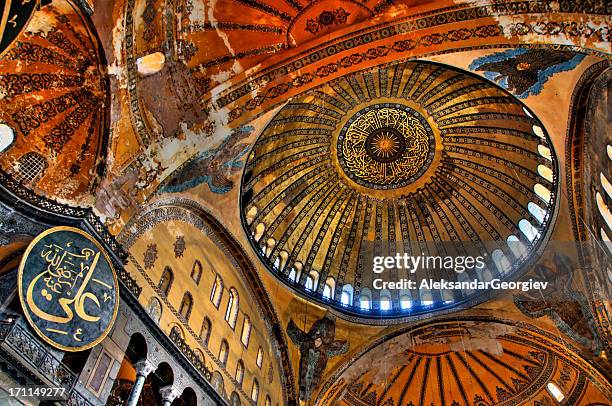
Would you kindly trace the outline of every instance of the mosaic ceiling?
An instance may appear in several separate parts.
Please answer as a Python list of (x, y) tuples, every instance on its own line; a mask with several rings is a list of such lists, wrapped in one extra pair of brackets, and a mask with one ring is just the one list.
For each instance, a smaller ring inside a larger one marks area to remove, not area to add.
[(41, 194), (64, 200), (79, 201), (94, 190), (100, 177), (104, 173), (109, 121), (108, 102), (108, 81), (106, 67), (97, 38), (90, 25), (76, 5), (62, 0), (58, 0), (37, 12), (25, 29), (3, 55), (0, 62), (0, 122), (11, 128), (14, 134), (14, 142), (0, 155), (0, 166), (17, 180)]
[[(260, 257), (279, 278), (312, 298), (331, 299), (331, 305), (338, 305), (344, 286), (348, 284), (354, 291), (352, 303), (336, 306), (344, 312), (360, 311), (358, 300), (360, 290), (373, 285), (372, 263), (367, 263), (365, 254), (375, 242), (398, 244), (404, 251), (443, 255), (448, 250), (465, 253), (474, 247), (489, 258), (487, 269), (468, 275), (482, 280), (495, 275), (514, 277), (544, 236), (555, 204), (557, 165), (549, 140), (537, 119), (515, 98), (492, 83), (451, 67), (427, 62), (412, 61), (390, 65), (341, 78), (291, 101), (276, 114), (257, 140), (248, 158), (243, 177), (241, 197), (243, 222)], [(452, 306), (471, 297), (467, 295), (449, 298), (433, 292), (433, 301), (442, 306)], [(410, 313), (429, 310), (431, 304), (418, 309), (424, 298), (413, 297)], [(332, 277), (334, 294), (322, 297), (327, 279)], [(453, 247), (435, 248), (430, 243), (457, 242)], [(307, 287), (309, 275), (321, 282)], [(391, 297), (397, 305), (396, 291)]]
[(325, 385), (317, 403), (323, 405), (476, 405), (511, 405), (524, 404), (545, 405), (560, 404), (548, 387), (550, 383), (559, 390), (563, 404), (573, 405), (580, 404), (606, 404), (612, 393), (612, 388), (594, 368), (566, 347), (559, 344), (555, 338), (529, 327), (488, 320), (468, 320), (464, 321), (441, 321), (412, 329), (378, 343), (362, 353), (350, 366), (340, 371)]

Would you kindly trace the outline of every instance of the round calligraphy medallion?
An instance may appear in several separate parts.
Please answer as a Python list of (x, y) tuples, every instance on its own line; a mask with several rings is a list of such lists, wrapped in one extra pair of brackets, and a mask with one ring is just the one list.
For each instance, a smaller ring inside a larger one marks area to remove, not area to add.
[(119, 301), (119, 291), (116, 275), (109, 257), (100, 244), (84, 231), (70, 227), (56, 227), (44, 231), (30, 243), (21, 261), (18, 273), (18, 291), (23, 311), (32, 328), (49, 344), (64, 351), (81, 351), (95, 346), (105, 338), (115, 322)]
[(366, 107), (352, 116), (340, 131), (337, 148), (339, 163), (348, 177), (360, 185), (376, 189), (393, 189), (406, 186), (422, 176), (433, 160), (435, 151), (435, 139), (434, 134), (428, 122), (421, 114), (409, 107), (398, 103), (385, 103)]

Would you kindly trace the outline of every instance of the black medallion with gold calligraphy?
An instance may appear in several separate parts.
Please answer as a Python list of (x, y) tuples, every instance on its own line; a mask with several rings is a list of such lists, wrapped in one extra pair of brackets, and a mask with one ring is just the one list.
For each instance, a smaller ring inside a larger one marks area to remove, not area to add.
[(109, 257), (97, 241), (81, 230), (69, 227), (56, 227), (45, 231), (35, 238), (29, 246), (21, 262), (18, 275), (18, 289), (24, 313), (34, 330), (47, 342), (57, 348), (67, 351), (79, 351), (93, 347), (104, 339), (114, 323), (117, 314), (119, 299), (119, 293), (116, 275)]
[(425, 117), (406, 105), (395, 103), (382, 103), (366, 107), (352, 116), (340, 131), (337, 149), (339, 162), (348, 177), (360, 185), (376, 189), (391, 189), (403, 187), (415, 181), (427, 170), (433, 160), (435, 148), (435, 138), (432, 130)]

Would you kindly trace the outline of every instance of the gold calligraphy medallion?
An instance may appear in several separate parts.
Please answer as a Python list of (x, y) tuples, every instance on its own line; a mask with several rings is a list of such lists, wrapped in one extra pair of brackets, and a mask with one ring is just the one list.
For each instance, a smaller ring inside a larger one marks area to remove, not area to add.
[(104, 339), (112, 327), (116, 318), (119, 300), (119, 290), (116, 276), (111, 260), (100, 244), (88, 234), (81, 230), (70, 227), (56, 227), (44, 231), (30, 243), (21, 261), (18, 273), (18, 291), (24, 314), (32, 327), (48, 344), (65, 351), (80, 351), (93, 347)]
[(354, 114), (340, 131), (337, 148), (339, 162), (345, 173), (354, 181), (360, 185), (376, 189), (391, 189), (403, 187), (415, 181), (427, 170), (433, 160), (435, 149), (435, 138), (433, 132), (426, 119), (416, 111), (409, 107), (398, 103), (382, 103), (366, 107)]

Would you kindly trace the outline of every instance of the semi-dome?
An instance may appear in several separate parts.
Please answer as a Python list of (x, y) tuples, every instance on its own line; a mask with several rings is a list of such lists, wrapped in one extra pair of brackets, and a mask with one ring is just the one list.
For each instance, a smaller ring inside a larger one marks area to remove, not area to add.
[[(342, 77), (290, 101), (272, 119), (257, 140), (249, 156), (242, 181), (241, 206), (244, 228), (262, 260), (277, 277), (306, 295), (348, 313), (381, 316), (416, 314), (475, 300), (474, 293), (378, 291), (372, 290), (374, 275), (366, 253), (395, 254), (391, 251), (435, 255), (458, 255), (474, 249), (486, 258), (486, 267), (456, 277), (483, 280), (516, 278), (536, 251), (545, 236), (555, 204), (557, 165), (550, 141), (541, 123), (520, 101), (491, 82), (449, 66), (421, 61), (408, 61)], [(397, 278), (407, 277), (399, 270)]]

